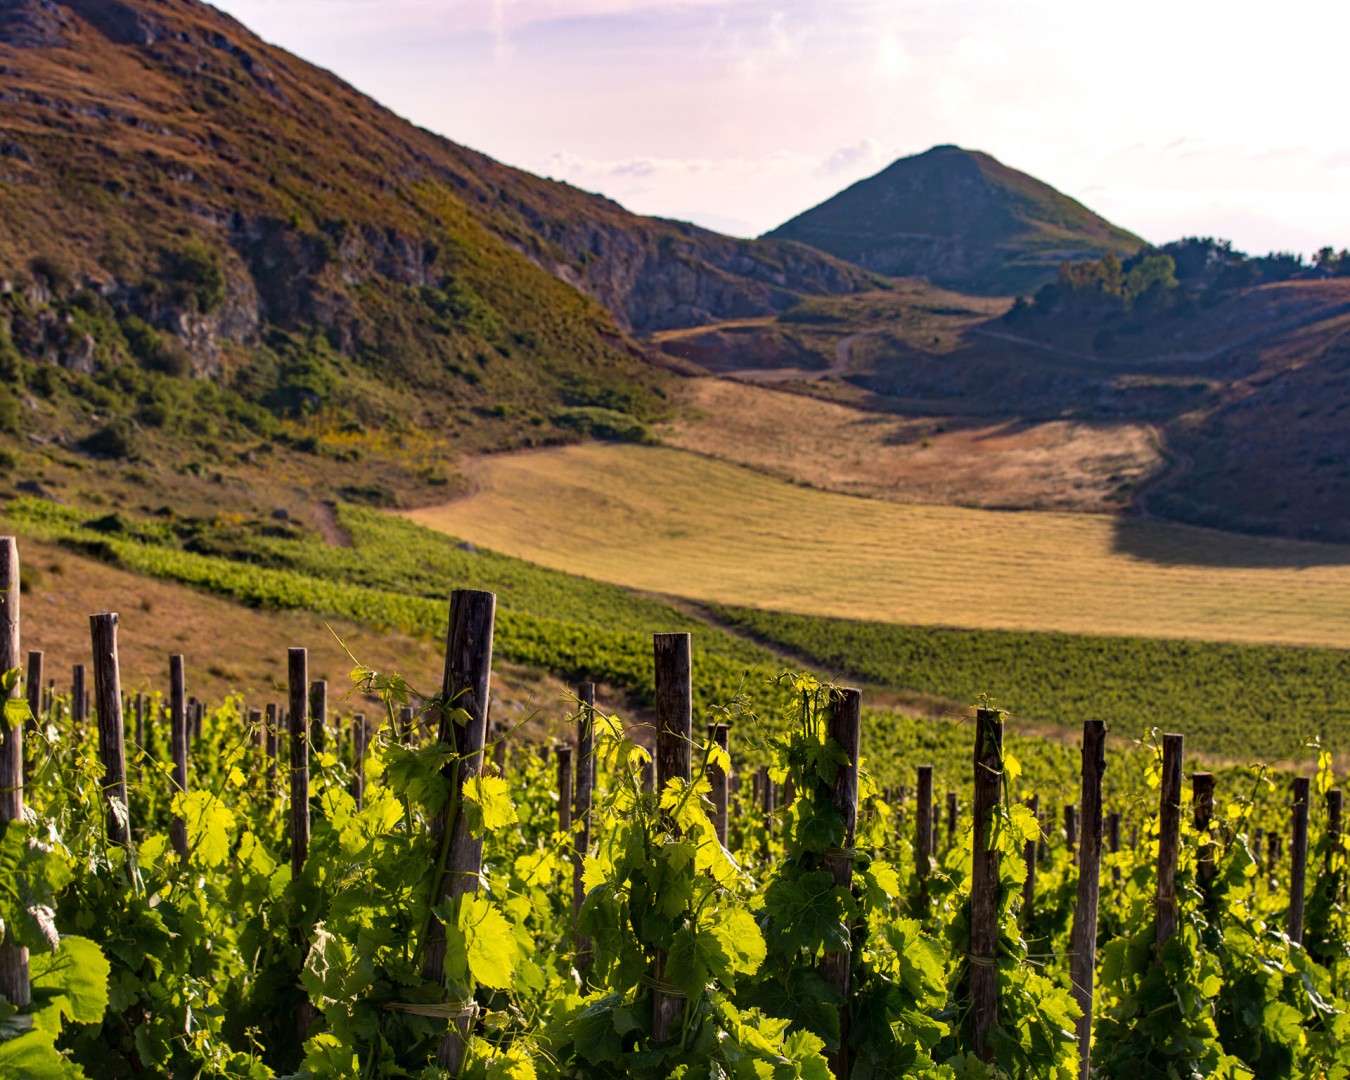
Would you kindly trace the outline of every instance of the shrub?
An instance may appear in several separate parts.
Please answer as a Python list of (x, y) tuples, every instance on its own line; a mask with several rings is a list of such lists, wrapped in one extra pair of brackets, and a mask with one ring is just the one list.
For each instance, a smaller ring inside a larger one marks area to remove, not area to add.
[(134, 422), (126, 418), (117, 418), (83, 440), (80, 445), (86, 452), (99, 456), (119, 460), (128, 460), (136, 458), (139, 432)]
[(580, 407), (561, 410), (553, 414), (552, 419), (556, 426), (601, 440), (638, 443), (654, 441), (651, 433), (645, 424), (628, 414), (616, 410), (597, 407)]
[(11, 434), (17, 434), (21, 431), (22, 423), (22, 407), (19, 397), (7, 387), (0, 386), (0, 432)]

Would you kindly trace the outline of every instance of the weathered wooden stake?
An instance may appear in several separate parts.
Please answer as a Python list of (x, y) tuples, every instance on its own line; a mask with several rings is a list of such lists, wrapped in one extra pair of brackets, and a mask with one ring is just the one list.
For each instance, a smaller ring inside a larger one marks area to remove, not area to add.
[(1027, 800), (1026, 804), (1038, 822), (1038, 835), (1024, 843), (1024, 861), (1026, 865), (1026, 877), (1024, 881), (1022, 895), (1022, 911), (1023, 925), (1029, 925), (1034, 915), (1034, 904), (1039, 838), (1040, 803), (1039, 794), (1034, 794)]
[(555, 748), (558, 795), (558, 810), (559, 832), (570, 833), (572, 824), (572, 810), (574, 787), (573, 760), (573, 747), (566, 745), (560, 745)]
[(72, 670), (72, 682), (71, 699), (72, 723), (76, 731), (81, 732), (88, 716), (88, 698), (85, 686), (85, 666), (81, 664), (74, 664)]
[(309, 791), (309, 745), (307, 649), (293, 647), (288, 650), (288, 677), (290, 716), (290, 788), (291, 860), (293, 879), (299, 879), (306, 861), (310, 836)]
[[(31, 716), (27, 725), (29, 731), (35, 731), (42, 712), (44, 652), (40, 651), (30, 651), (27, 656), (27, 669), (24, 687)], [(0, 548), (0, 561), (5, 558), (4, 552)]]
[(144, 693), (138, 693), (134, 699), (134, 737), (137, 781), (143, 780), (144, 772), (144, 761), (146, 754), (145, 729), (145, 697)]
[[(0, 672), (15, 670), (20, 666), (20, 570), (17, 539), (0, 536)], [(23, 726), (0, 724), (0, 822), (23, 821)], [(0, 993), (14, 1006), (25, 1008), (31, 1004), (31, 990), (28, 950), (10, 943), (7, 930), (0, 951)], [(33, 686), (40, 686), (41, 652), (29, 656), (29, 670), (31, 676), (33, 655), (38, 656), (38, 679), (29, 683), (29, 698), (31, 702)], [(18, 696), (18, 685), (4, 697)]]
[(1002, 712), (980, 707), (977, 711), (974, 755), (973, 830), (973, 859), (971, 883), (970, 940), (969, 970), (972, 1005), (970, 1016), (971, 1040), (976, 1054), (988, 1061), (994, 1048), (988, 1044), (988, 1033), (998, 1024), (998, 963), (1000, 871), (1000, 854), (992, 845), (993, 816), (1000, 804), (1002, 795), (1003, 723)]
[[(687, 633), (654, 634), (655, 689), (657, 726), (656, 761), (656, 777), (658, 798), (671, 780), (689, 781), (691, 776), (692, 705), (691, 660), (691, 636)], [(656, 956), (652, 1010), (652, 1038), (655, 1043), (668, 1042), (678, 1032), (685, 1005), (685, 998), (664, 980), (667, 955), (663, 949)], [(674, 828), (669, 815), (663, 812), (666, 828)]]
[(267, 759), (267, 780), (268, 790), (275, 796), (277, 789), (278, 735), (279, 728), (278, 715), (278, 706), (274, 703), (268, 703), (265, 707), (264, 725), (265, 731), (265, 751)]
[[(186, 793), (188, 789), (188, 728), (186, 704), (184, 657), (180, 654), (172, 654), (169, 659), (170, 693), (169, 711), (173, 785), (177, 791)], [(171, 843), (181, 862), (187, 862), (189, 855), (186, 820), (176, 814), (171, 820), (170, 827)]]
[[(434, 825), (437, 839), (448, 836), (444, 869), (435, 893), (449, 913), (458, 914), (462, 896), (479, 891), (483, 840), (472, 837), (465, 814), (459, 813), (464, 787), (480, 774), (487, 730), (496, 596), (490, 592), (455, 590), (451, 596), (442, 700), (446, 706), (440, 714), (438, 740), (454, 747), (458, 758), (445, 767), (452, 784), (451, 796)], [(457, 1076), (467, 1048), (475, 1006), (472, 1001), (457, 1002), (451, 1026), (438, 1045), (438, 1064)], [(438, 983), (444, 981), (445, 929), (439, 920), (433, 918), (423, 956), (423, 977)], [(464, 720), (451, 719), (451, 711), (463, 710)]]
[(1341, 849), (1342, 820), (1343, 816), (1343, 794), (1340, 788), (1329, 789), (1326, 795), (1327, 822), (1326, 831), (1327, 840), (1326, 867), (1328, 873), (1332, 872), (1331, 863), (1332, 859)]
[(919, 883), (918, 900), (921, 916), (928, 913), (930, 899), (929, 894), (929, 880), (935, 848), (934, 841), (935, 835), (933, 811), (933, 765), (918, 765), (916, 774), (917, 798), (915, 833), (915, 868)]
[(1302, 944), (1304, 929), (1310, 781), (1307, 777), (1296, 777), (1292, 785), (1293, 809), (1291, 828), (1291, 862), (1289, 888), (1289, 908), (1287, 922), (1287, 934), (1291, 941)]
[(1198, 871), (1201, 884), (1208, 887), (1216, 874), (1215, 851), (1214, 846), (1208, 838), (1208, 831), (1213, 818), (1214, 806), (1215, 776), (1208, 772), (1195, 772), (1192, 777), (1193, 803), (1193, 817), (1195, 829), (1202, 835), (1199, 847), (1198, 858)]
[[(842, 849), (827, 854), (823, 861), (823, 869), (832, 873), (836, 888), (851, 890), (857, 812), (860, 745), (860, 690), (841, 687), (832, 694), (827, 731), (828, 739), (840, 747), (848, 762), (837, 771), (830, 799), (844, 819), (846, 829)], [(820, 974), (844, 1000), (839, 1009), (840, 1038), (838, 1049), (827, 1055), (834, 1077), (843, 1078), (849, 1076), (850, 990), (852, 953), (848, 951), (823, 953), (819, 966)]]
[(583, 682), (578, 686), (577, 694), (580, 704), (577, 720), (576, 781), (574, 799), (573, 892), (573, 923), (577, 970), (584, 972), (588, 966), (591, 958), (591, 940), (580, 933), (578, 922), (580, 910), (585, 897), (584, 877), (584, 860), (590, 844), (591, 817), (595, 775), (594, 760), (594, 710), (595, 690), (593, 682)]
[(1080, 1054), (1080, 1080), (1089, 1080), (1098, 918), (1099, 882), (1102, 830), (1102, 785), (1105, 768), (1105, 749), (1106, 727), (1102, 720), (1089, 720), (1084, 723), (1082, 754), (1082, 785), (1081, 789), (1082, 831), (1078, 862), (1079, 874), (1077, 901), (1071, 937), (1071, 974), (1072, 992), (1083, 1013), (1076, 1024)]
[[(711, 798), (714, 808), (713, 823), (719, 843), (726, 848), (728, 841), (728, 797), (729, 779), (727, 770), (717, 763), (710, 762), (706, 771), (707, 778), (711, 786)], [(709, 738), (712, 743), (724, 752), (729, 753), (729, 725), (722, 723), (708, 724)]]
[(104, 771), (103, 787), (107, 810), (108, 837), (111, 842), (130, 848), (131, 837), (126, 776), (124, 733), (116, 631), (119, 617), (115, 612), (90, 615), (91, 635), (100, 755)]
[(1267, 836), (1267, 876), (1274, 879), (1282, 852), (1282, 839), (1278, 834), (1272, 833)]
[(352, 720), (353, 768), (351, 786), (351, 793), (359, 812), (364, 807), (364, 770), (363, 765), (368, 739), (365, 714), (357, 713)]
[(956, 791), (949, 791), (946, 796), (947, 824), (947, 845), (948, 849), (954, 846), (957, 828), (958, 810), (958, 800)]
[[(1112, 811), (1107, 818), (1107, 832), (1109, 849), (1112, 854), (1118, 853), (1120, 849), (1120, 815), (1119, 811)], [(1112, 872), (1113, 884), (1120, 885), (1122, 878), (1121, 868), (1117, 865), (1112, 865)]]
[(1184, 737), (1179, 734), (1164, 734), (1162, 770), (1160, 789), (1158, 881), (1156, 901), (1157, 921), (1156, 946), (1159, 964), (1163, 947), (1175, 932), (1177, 925), (1176, 890), (1176, 876), (1179, 864), (1179, 851)]
[(310, 685), (309, 705), (310, 709), (310, 741), (314, 753), (322, 753), (326, 749), (327, 741), (328, 702), (326, 680), (314, 680)]
[(1078, 847), (1078, 807), (1073, 804), (1066, 804), (1063, 809), (1066, 846), (1071, 862), (1077, 863)]

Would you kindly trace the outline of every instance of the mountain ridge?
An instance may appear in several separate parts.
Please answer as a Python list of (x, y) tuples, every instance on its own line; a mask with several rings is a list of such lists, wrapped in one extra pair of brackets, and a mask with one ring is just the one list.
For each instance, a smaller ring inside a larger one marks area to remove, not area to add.
[(767, 238), (798, 240), (883, 275), (925, 277), (941, 285), (980, 294), (1030, 292), (1053, 277), (1059, 262), (1100, 257), (1106, 253), (1131, 254), (1146, 243), (1102, 218), (1044, 182), (1002, 164), (990, 154), (945, 144), (897, 161), (763, 235)]

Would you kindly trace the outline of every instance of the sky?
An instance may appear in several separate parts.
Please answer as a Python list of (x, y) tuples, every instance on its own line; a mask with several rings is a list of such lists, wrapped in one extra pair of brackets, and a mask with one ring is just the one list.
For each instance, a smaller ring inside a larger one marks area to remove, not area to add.
[(324, 67), (423, 127), (523, 169), (608, 195), (635, 212), (685, 219), (735, 235), (759, 235), (906, 155), (946, 142), (983, 151), (1058, 188), (1154, 244), (1187, 235), (1216, 235), (1253, 254), (1350, 246), (1350, 81), (1344, 69), (1350, 6), (1335, 0), (1139, 0), (1117, 5), (1070, 0), (284, 0), (217, 0), (217, 5), (272, 42)]

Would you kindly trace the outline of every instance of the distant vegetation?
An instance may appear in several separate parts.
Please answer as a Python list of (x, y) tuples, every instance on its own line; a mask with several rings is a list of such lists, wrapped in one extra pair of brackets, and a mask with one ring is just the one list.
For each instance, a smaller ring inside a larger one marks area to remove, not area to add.
[(1119, 335), (1140, 332), (1146, 324), (1168, 319), (1185, 319), (1243, 289), (1258, 285), (1292, 280), (1350, 276), (1350, 252), (1324, 247), (1309, 264), (1300, 254), (1280, 252), (1254, 257), (1234, 249), (1229, 240), (1189, 237), (1157, 247), (1145, 247), (1124, 259), (1111, 252), (1099, 259), (1060, 263), (1055, 280), (1044, 284), (1030, 300), (1020, 296), (1004, 318), (1010, 325), (1048, 325), (1062, 328), (1065, 324), (1100, 323), (1093, 345), (1104, 352), (1115, 346)]

